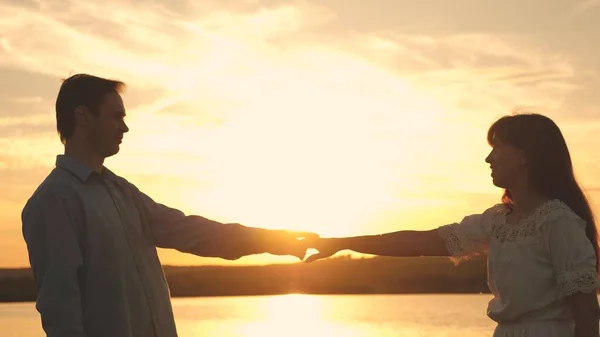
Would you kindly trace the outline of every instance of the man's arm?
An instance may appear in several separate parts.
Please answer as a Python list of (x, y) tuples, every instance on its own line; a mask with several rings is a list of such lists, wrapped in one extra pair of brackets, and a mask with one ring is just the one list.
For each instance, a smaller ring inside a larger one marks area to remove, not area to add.
[(383, 256), (404, 257), (429, 256), (449, 256), (449, 252), (446, 248), (445, 242), (440, 235), (437, 229), (426, 231), (399, 231), (380, 235), (349, 237), (345, 238), (318, 239), (309, 243), (320, 252), (311, 256), (306, 260), (309, 262), (319, 259), (326, 258), (342, 250), (351, 250), (359, 253)]
[(279, 231), (248, 227), (233, 223), (222, 223), (195, 215), (186, 215), (181, 211), (156, 202), (133, 186), (135, 190), (136, 197), (144, 213), (151, 230), (156, 246), (162, 248), (172, 248), (184, 252), (205, 257), (217, 257), (230, 260), (235, 260), (248, 255), (267, 253), (279, 255), (292, 255), (302, 259), (306, 252), (306, 246), (296, 238), (308, 236), (317, 236), (311, 233)]
[(32, 198), (22, 212), (23, 235), (26, 242), (31, 266), (37, 286), (37, 295), (36, 308), (41, 313), (42, 326), (48, 337), (85, 337), (82, 319), (82, 308), (79, 281), (79, 277), (83, 266), (83, 262), (73, 216), (69, 212), (64, 198), (56, 194), (44, 191)]

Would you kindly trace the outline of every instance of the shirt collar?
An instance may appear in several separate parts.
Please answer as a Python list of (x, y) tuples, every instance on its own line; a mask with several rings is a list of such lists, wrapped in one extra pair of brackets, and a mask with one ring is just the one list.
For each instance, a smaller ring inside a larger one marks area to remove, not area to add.
[(87, 181), (87, 180), (94, 171), (94, 170), (88, 167), (76, 159), (65, 155), (58, 155), (56, 161), (56, 166), (64, 169), (70, 172), (79, 178), (83, 182)]
[[(58, 155), (56, 161), (56, 166), (65, 169), (73, 174), (77, 177), (83, 182), (86, 182), (89, 178), (95, 171), (78, 160), (72, 157), (64, 155)], [(101, 176), (109, 179), (114, 182), (118, 181), (117, 180), (117, 176), (110, 170), (103, 166)]]

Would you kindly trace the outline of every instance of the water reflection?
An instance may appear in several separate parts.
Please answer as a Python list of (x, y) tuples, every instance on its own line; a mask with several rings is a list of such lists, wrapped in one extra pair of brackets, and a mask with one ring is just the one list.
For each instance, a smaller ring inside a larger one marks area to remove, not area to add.
[(262, 318), (255, 321), (247, 323), (240, 327), (238, 336), (251, 337), (280, 336), (293, 337), (304, 337), (308, 336), (312, 337), (325, 336), (348, 337), (357, 337), (359, 332), (354, 328), (347, 327), (341, 322), (336, 322), (331, 320), (332, 308), (331, 303), (327, 301), (325, 297), (295, 294), (282, 296), (265, 298), (255, 310), (261, 313)]
[[(277, 296), (174, 298), (173, 304), (179, 337), (207, 336), (230, 337), (395, 337), (475, 337), (492, 335), (494, 323), (485, 317), (484, 311), (490, 295), (340, 295), (336, 296), (286, 295)], [(35, 310), (34, 303), (2, 303), (0, 307), (0, 329), (2, 337), (43, 337), (39, 315)]]

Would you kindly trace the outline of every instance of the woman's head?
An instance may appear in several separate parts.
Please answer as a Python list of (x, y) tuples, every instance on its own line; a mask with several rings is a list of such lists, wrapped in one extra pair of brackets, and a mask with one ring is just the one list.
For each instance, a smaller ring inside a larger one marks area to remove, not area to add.
[(586, 198), (575, 177), (569, 151), (564, 138), (559, 128), (550, 118), (537, 114), (516, 114), (509, 116), (502, 117), (493, 124), (488, 131), (488, 143), (494, 148), (486, 160), (492, 166), (492, 175), (495, 185), (505, 189), (502, 201), (507, 207), (512, 207), (514, 203), (510, 192), (511, 188), (520, 184), (526, 184), (538, 194), (548, 199), (558, 199), (564, 202), (579, 216), (588, 223), (586, 232), (598, 252), (597, 235), (594, 218)]
[(537, 114), (519, 114), (500, 118), (490, 128), (488, 132), (488, 143), (494, 148), (486, 160), (491, 164), (495, 184), (499, 187), (508, 189), (522, 183), (527, 183), (540, 194), (549, 198), (559, 197), (559, 190), (574, 185), (570, 182), (574, 179), (572, 163), (566, 143), (558, 126), (550, 118)]

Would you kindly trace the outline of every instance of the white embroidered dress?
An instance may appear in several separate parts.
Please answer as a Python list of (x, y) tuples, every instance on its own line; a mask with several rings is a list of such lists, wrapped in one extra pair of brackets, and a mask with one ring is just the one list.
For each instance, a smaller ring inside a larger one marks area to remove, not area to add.
[(493, 337), (537, 337), (572, 337), (574, 332), (573, 318), (566, 297), (577, 292), (595, 292), (599, 284), (595, 265), (596, 259), (593, 247), (585, 233), (586, 222), (579, 217), (565, 204), (558, 200), (551, 200), (539, 207), (533, 213), (516, 224), (508, 224), (505, 219), (509, 211), (502, 205), (497, 205), (480, 214), (467, 216), (461, 222), (440, 227), (439, 233), (444, 239), (449, 253), (459, 260), (482, 254), (488, 254), (488, 285), (494, 296), (489, 303), (487, 311), (488, 316), (498, 323)]

